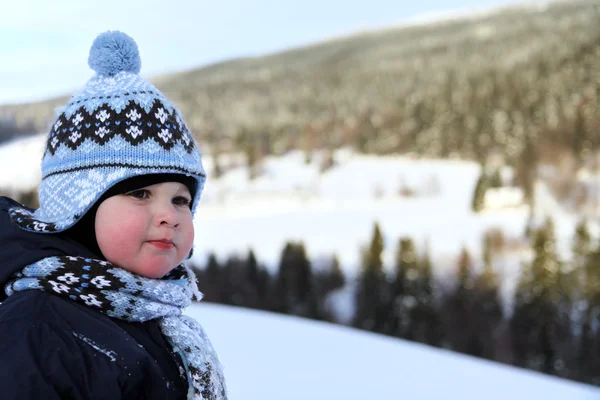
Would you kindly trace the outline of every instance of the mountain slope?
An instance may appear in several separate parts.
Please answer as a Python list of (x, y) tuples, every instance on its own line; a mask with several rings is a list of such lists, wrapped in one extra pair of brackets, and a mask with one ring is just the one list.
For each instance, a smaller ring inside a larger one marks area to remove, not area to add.
[[(482, 159), (493, 147), (500, 146), (508, 158), (514, 160), (523, 150), (526, 139), (551, 130), (565, 131), (564, 142), (569, 143), (574, 116), (585, 102), (586, 123), (593, 125), (599, 121), (593, 116), (598, 107), (596, 71), (600, 69), (600, 18), (592, 0), (575, 0), (539, 6), (508, 7), (474, 17), (453, 19), (411, 26), (367, 32), (263, 57), (234, 60), (160, 78), (157, 86), (180, 107), (190, 126), (204, 144), (218, 145), (225, 150), (231, 146), (249, 146), (260, 153), (280, 152), (290, 148), (336, 147), (347, 143), (368, 152), (415, 151), (425, 154), (446, 157), (454, 154)], [(0, 107), (0, 115), (15, 114), (19, 120), (33, 119), (41, 130), (49, 123), (55, 106), (65, 99), (56, 99), (36, 104)]]

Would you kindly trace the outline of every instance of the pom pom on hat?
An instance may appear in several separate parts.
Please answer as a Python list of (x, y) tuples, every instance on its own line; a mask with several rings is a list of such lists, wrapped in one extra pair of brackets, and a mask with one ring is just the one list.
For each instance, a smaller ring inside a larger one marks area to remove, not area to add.
[(88, 65), (99, 74), (111, 76), (123, 71), (130, 72), (137, 74), (141, 71), (141, 61), (138, 48), (136, 43), (131, 37), (124, 33), (119, 31), (107, 31), (97, 36), (91, 47), (88, 59)]

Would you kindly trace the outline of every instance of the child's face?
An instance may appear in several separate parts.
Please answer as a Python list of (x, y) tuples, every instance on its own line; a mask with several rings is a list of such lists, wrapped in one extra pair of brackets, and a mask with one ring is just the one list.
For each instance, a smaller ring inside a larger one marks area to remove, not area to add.
[(112, 196), (102, 202), (97, 211), (95, 222), (95, 228), (98, 245), (106, 260), (128, 271), (151, 278), (160, 278), (177, 266), (187, 257), (193, 245), (194, 231), (191, 211), (189, 205), (192, 198), (186, 185), (178, 182), (164, 182), (142, 188), (125, 194)]

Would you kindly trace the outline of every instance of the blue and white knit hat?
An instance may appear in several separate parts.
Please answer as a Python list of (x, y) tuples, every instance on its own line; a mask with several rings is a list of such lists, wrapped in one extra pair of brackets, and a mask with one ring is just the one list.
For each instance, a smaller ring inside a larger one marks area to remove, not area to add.
[(92, 44), (89, 55), (88, 64), (96, 73), (59, 113), (49, 133), (41, 165), (42, 179), (39, 189), (40, 206), (37, 210), (11, 209), (11, 219), (22, 228), (30, 231), (47, 233), (60, 232), (72, 227), (95, 203), (107, 190), (120, 181), (136, 176), (160, 173), (173, 173), (186, 175), (197, 179), (196, 192), (192, 193), (193, 199), (192, 213), (196, 210), (205, 181), (205, 172), (197, 145), (179, 111), (151, 84), (140, 76), (141, 62), (137, 45), (131, 37), (119, 31), (109, 31), (99, 35)]

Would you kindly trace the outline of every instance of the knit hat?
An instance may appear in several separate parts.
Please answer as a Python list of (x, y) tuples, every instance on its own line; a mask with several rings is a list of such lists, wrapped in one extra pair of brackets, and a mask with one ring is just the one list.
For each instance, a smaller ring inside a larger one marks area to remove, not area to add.
[(119, 31), (109, 31), (99, 35), (92, 44), (87, 63), (96, 73), (79, 92), (75, 94), (59, 113), (49, 132), (41, 165), (42, 179), (39, 189), (39, 209), (32, 211), (25, 208), (12, 209), (10, 213), (12, 220), (23, 229), (43, 233), (61, 232), (75, 225), (102, 196), (106, 192), (117, 183), (136, 176), (154, 174), (179, 174), (193, 178), (196, 182), (192, 196), (192, 214), (197, 207), (205, 181), (205, 172), (197, 145), (178, 109), (166, 99), (160, 91), (140, 76), (141, 62), (137, 45), (131, 37)]

